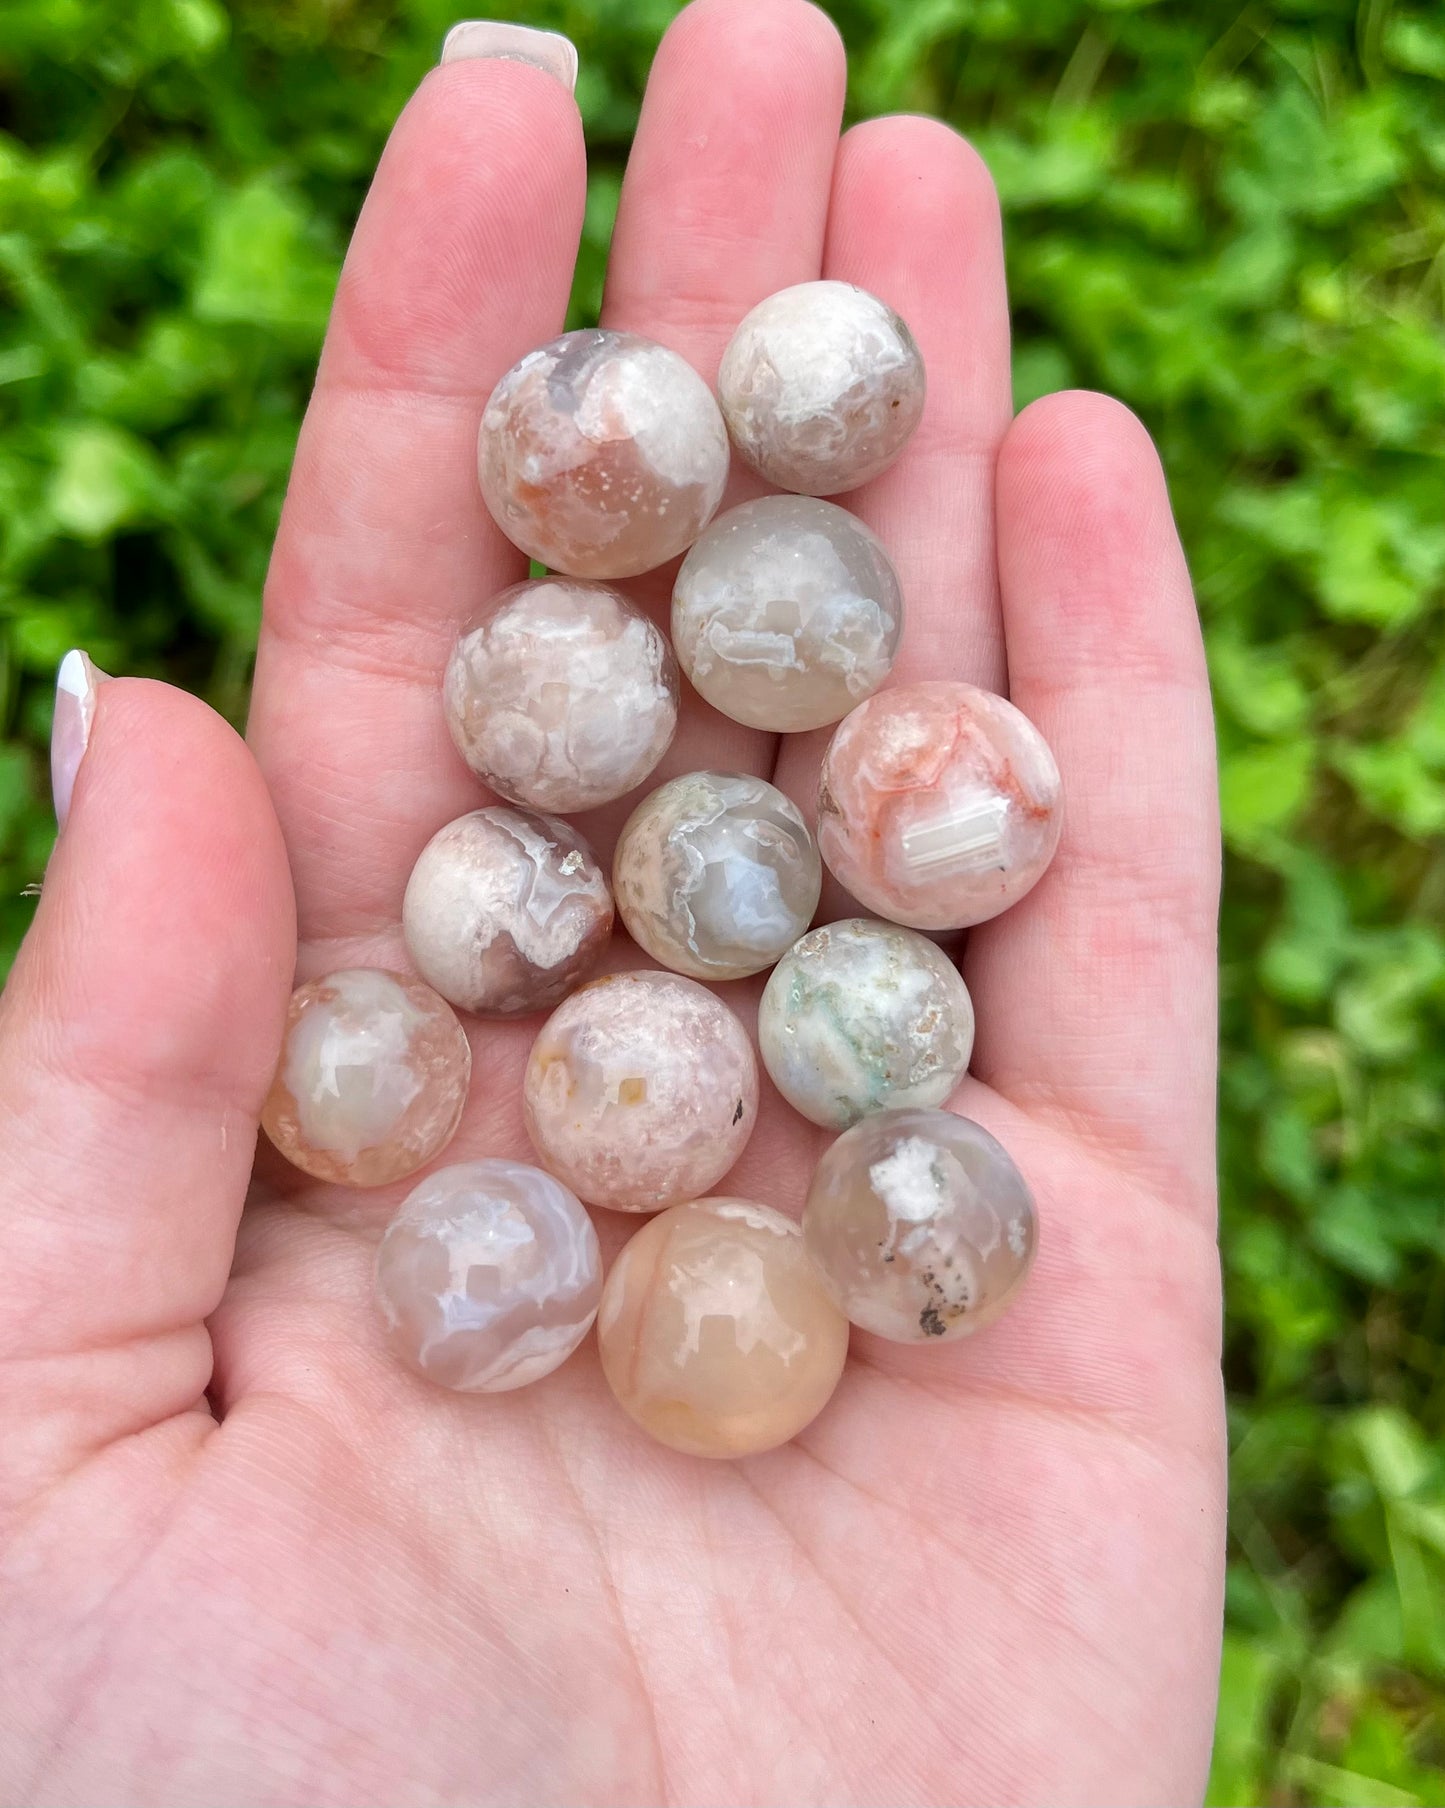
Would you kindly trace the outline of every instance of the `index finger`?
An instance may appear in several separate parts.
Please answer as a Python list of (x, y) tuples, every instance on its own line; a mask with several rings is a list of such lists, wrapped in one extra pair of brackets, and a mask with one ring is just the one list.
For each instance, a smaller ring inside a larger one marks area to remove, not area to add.
[(307, 412), (268, 581), (249, 733), (287, 836), (303, 942), (364, 940), (396, 927), (406, 874), (432, 831), (478, 802), (478, 787), (450, 744), (439, 700), (440, 674), (461, 621), (493, 591), (526, 575), (526, 563), (490, 520), (477, 489), (475, 445), (480, 412), (495, 381), (526, 351), (562, 330), (586, 196), (580, 116), (564, 86), (552, 76), (522, 62), (488, 57), (433, 70), (402, 114), (390, 138), (346, 258), (312, 402)]

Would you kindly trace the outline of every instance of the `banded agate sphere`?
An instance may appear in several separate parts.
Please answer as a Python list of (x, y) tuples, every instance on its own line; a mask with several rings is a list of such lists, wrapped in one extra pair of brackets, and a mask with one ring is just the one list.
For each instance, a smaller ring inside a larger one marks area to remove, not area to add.
[(934, 681), (896, 687), (867, 700), (840, 723), (823, 758), (818, 803), (818, 842), (829, 869), (865, 908), (910, 927), (936, 931), (964, 927), (990, 919), (1022, 898), (1039, 881), (1057, 848), (1062, 822), (1061, 780), (1052, 753), (1034, 725), (1005, 699), (962, 682)]
[(1010, 1156), (989, 1133), (973, 1121), (939, 1110), (901, 1108), (866, 1117), (838, 1138), (820, 1160), (805, 1206), (802, 1226), (807, 1248), (832, 1296), (855, 1325), (896, 1342), (959, 1338), (991, 1322), (1007, 1306), (1027, 1275), (1036, 1248), (1036, 1213), (1031, 1193)]
[(268, 1138), (289, 1162), (318, 1179), (355, 1187), (380, 1186), (417, 1171), (441, 1152), (455, 1135), (466, 1102), (472, 1057), (465, 1033), (448, 1004), (427, 984), (375, 969), (347, 969), (304, 984), (292, 994), (278, 1069), (261, 1115)]
[(718, 377), (719, 398), (733, 442), (750, 465), (777, 488), (825, 497), (851, 490), (880, 474), (897, 458), (922, 417), (926, 386), (922, 357), (904, 321), (886, 303), (861, 288), (839, 281), (816, 281), (789, 287), (760, 302), (740, 323), (724, 354)]
[(469, 767), (501, 798), (548, 812), (574, 812), (595, 808), (632, 790), (651, 773), (672, 740), (677, 718), (679, 683), (673, 654), (662, 631), (614, 590), (601, 584), (551, 577), (505, 588), (461, 631), (444, 678), (444, 707), (453, 739)]
[(509, 1160), (489, 1159), (447, 1167), (426, 1178), (408, 1197), (382, 1239), (376, 1259), (376, 1299), (392, 1345), (409, 1367), (441, 1386), (462, 1392), (503, 1392), (526, 1386), (554, 1371), (580, 1343), (595, 1320), (603, 1277), (598, 1237), (587, 1214), (571, 1191), (537, 1168)]
[(966, 985), (950, 958), (925, 937), (890, 923), (853, 918), (814, 929), (792, 948), (770, 975), (758, 1009), (759, 1046), (765, 1067), (784, 1099), (811, 1122), (839, 1131), (869, 1113), (895, 1106), (941, 1106), (966, 1073), (974, 1037), (974, 1012)]
[(753, 1048), (738, 1018), (706, 988), (671, 973), (635, 972), (603, 977), (573, 994), (549, 1017), (534, 1043), (523, 1080), (523, 1109), (527, 1131), (543, 1164), (589, 1204), (625, 1211), (651, 1212), (704, 1193), (734, 1165), (752, 1134), (758, 1110), (759, 1079)]
[(724, 980), (750, 975), (772, 965), (806, 928), (819, 901), (822, 868), (814, 839), (797, 807), (775, 786), (747, 775), (698, 772), (672, 779), (645, 798), (623, 827), (614, 855), (613, 884), (618, 909), (632, 938), (662, 965), (697, 978)]
[(607, 1276), (597, 1323), (603, 1373), (623, 1409), (659, 1443), (691, 1455), (733, 1459), (777, 1447), (801, 1431), (827, 1403), (841, 1376), (848, 1347), (848, 1325), (810, 1264), (797, 1223), (774, 1210), (744, 1199), (718, 1197), (677, 1205), (643, 1227), (624, 1247)]
[(614, 908), (608, 884), (584, 837), (562, 820), (498, 804), (470, 813), (442, 827), (425, 847), (410, 877), (403, 901), (403, 930), (409, 954), (421, 975), (453, 1005), (482, 1016), (511, 1017), (553, 1006), (591, 970), (610, 940)]
[(882, 684), (893, 664), (903, 627), (903, 600), (896, 573), (881, 543), (857, 518), (833, 504), (806, 496), (770, 496), (730, 509), (713, 521), (687, 555), (676, 580), (672, 605), (672, 637), (682, 669), (705, 700), (736, 721), (769, 731), (798, 732), (833, 723)]
[(640, 574), (685, 551), (718, 508), (728, 474), (729, 450), (725, 426), (708, 384), (677, 353), (635, 334), (587, 328), (563, 335), (525, 356), (497, 384), (484, 410), (479, 437), (479, 477), (484, 501), (503, 531), (521, 550), (555, 570), (584, 578), (616, 578)]

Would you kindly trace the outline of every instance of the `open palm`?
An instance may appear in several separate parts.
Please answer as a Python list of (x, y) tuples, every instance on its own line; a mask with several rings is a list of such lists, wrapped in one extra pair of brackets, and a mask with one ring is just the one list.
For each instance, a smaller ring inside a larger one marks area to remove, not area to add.
[[(711, 379), (732, 326), (765, 293), (824, 273), (877, 290), (910, 321), (929, 367), (926, 420), (900, 464), (850, 501), (892, 550), (910, 607), (898, 679), (952, 675), (1009, 692), (1051, 740), (1066, 782), (1067, 820), (1056, 866), (1021, 907), (971, 935), (964, 962), (981, 1026), (972, 1077), (954, 1103), (1003, 1138), (1039, 1197), (1042, 1252), (1013, 1313), (975, 1340), (922, 1350), (860, 1335), (835, 1400), (792, 1446), (732, 1465), (685, 1459), (650, 1443), (610, 1401), (590, 1344), (546, 1382), (514, 1396), (456, 1398), (411, 1377), (384, 1350), (368, 1302), (372, 1250), (400, 1195), (318, 1188), (253, 1146), (292, 973), (404, 961), (397, 925), (405, 875), (433, 830), (479, 801), (442, 725), (437, 679), (459, 620), (524, 569), (478, 501), (472, 459), (481, 402), (507, 365), (561, 328), (585, 196), (580, 120), (563, 87), (536, 67), (488, 59), (434, 71), (396, 128), (350, 252), (274, 558), (248, 751), (197, 702), (155, 684), (108, 684), (35, 927), (0, 1008), (0, 1792), (5, 1801), (181, 1803), (1182, 1801), (1199, 1792), (1210, 1740), (1222, 1559), (1222, 1448), (1212, 1187), (1213, 929), (1217, 862), (1209, 710), (1196, 624), (1158, 460), (1136, 421), (1102, 397), (1055, 395), (1013, 420), (998, 205), (980, 160), (949, 130), (923, 119), (876, 120), (838, 136), (845, 68), (833, 27), (802, 0), (696, 0), (669, 32), (653, 71), (616, 227), (606, 322), (661, 338)], [(776, 742), (691, 702), (661, 776), (702, 766), (768, 774), (809, 810), (821, 736)], [(530, 1024), (474, 1026), (475, 1097), (450, 1159), (528, 1153), (517, 1101)], [(823, 1139), (772, 1097), (728, 1189), (797, 1212)], [(582, 824), (605, 855), (626, 807)], [(608, 1256), (636, 1224), (599, 1213)], [(724, 989), (749, 1021), (756, 985)]]

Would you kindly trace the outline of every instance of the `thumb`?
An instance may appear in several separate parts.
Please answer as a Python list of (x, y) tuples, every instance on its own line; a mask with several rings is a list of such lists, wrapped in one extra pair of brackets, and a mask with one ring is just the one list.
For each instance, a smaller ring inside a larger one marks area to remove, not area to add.
[(282, 838), (261, 776), (243, 742), (216, 714), (187, 694), (149, 681), (101, 681), (80, 653), (64, 662), (55, 729), (56, 799), (63, 823), (36, 917), (0, 1003), (0, 1506), (43, 1486), (101, 1445), (198, 1405), (210, 1380), (210, 1345), (203, 1321), (220, 1301), (250, 1172), (259, 1111), (277, 1056), (295, 957), (294, 906)]

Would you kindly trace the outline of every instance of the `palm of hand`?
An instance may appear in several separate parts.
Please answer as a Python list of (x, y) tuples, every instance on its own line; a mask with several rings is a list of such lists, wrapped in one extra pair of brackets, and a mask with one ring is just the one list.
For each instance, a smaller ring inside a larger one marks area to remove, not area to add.
[[(242, 750), (190, 701), (146, 685), (110, 687), (36, 930), (4, 1002), (0, 1132), (16, 1175), (0, 1315), (0, 1663), (15, 1683), (0, 1723), (6, 1798), (164, 1801), (661, 1800), (1177, 1800), (1198, 1787), (1207, 1753), (1218, 1631), (1222, 1470), (1210, 1165), (1213, 861), (1208, 708), (1186, 580), (1153, 452), (1124, 412), (1093, 397), (1055, 397), (1009, 424), (1007, 337), (995, 203), (980, 165), (953, 135), (924, 121), (878, 121), (836, 142), (842, 59), (830, 27), (801, 1), (699, 0), (660, 53), (622, 205), (607, 304), (612, 322), (663, 337), (711, 374), (731, 325), (761, 293), (825, 271), (883, 291), (914, 325), (930, 367), (930, 414), (905, 460), (856, 500), (895, 553), (913, 609), (898, 675), (1005, 679), (1058, 751), (1071, 807), (1057, 867), (1030, 901), (972, 937), (965, 967), (981, 1016), (975, 1072), (956, 1102), (1010, 1146), (1041, 1202), (1040, 1262), (1013, 1313), (976, 1342), (920, 1351), (859, 1336), (835, 1402), (793, 1446), (730, 1466), (687, 1461), (648, 1443), (611, 1404), (589, 1348), (532, 1392), (468, 1401), (415, 1382), (385, 1353), (367, 1311), (371, 1250), (396, 1197), (310, 1187), (263, 1154), (225, 1275), (294, 953), (276, 807), (296, 883), (302, 974), (400, 958), (395, 918), (407, 865), (436, 825), (475, 803), (437, 714), (434, 681), (458, 618), (518, 568), (476, 500), (470, 447), (480, 400), (505, 365), (559, 327), (583, 196), (578, 123), (559, 87), (525, 65), (463, 64), (433, 75), (397, 130), (352, 250), (274, 561), (251, 735), (271, 800)], [(808, 797), (820, 736), (777, 744), (694, 705), (663, 771), (742, 766)], [(516, 1100), (532, 1024), (478, 1030), (475, 1097), (452, 1158), (526, 1151)], [(823, 1139), (773, 1098), (728, 1189), (797, 1208)], [(149, 805), (121, 860), (101, 826), (143, 794)], [(583, 824), (606, 852), (622, 811)], [(759, 987), (727, 988), (746, 1020)], [(601, 1226), (609, 1258), (631, 1225)], [(90, 957), (59, 953), (92, 928)]]

